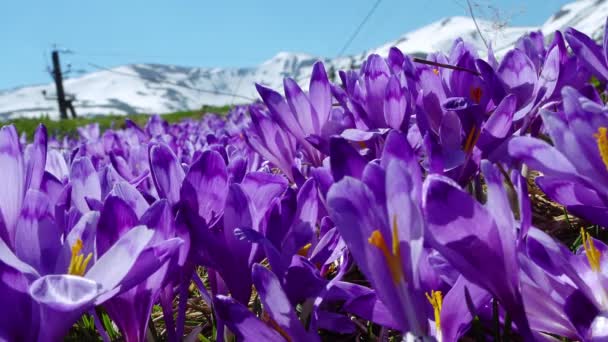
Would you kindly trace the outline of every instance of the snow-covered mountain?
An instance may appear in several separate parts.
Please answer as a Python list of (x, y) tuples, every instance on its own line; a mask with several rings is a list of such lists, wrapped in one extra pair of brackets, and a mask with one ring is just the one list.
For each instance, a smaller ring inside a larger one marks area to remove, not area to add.
[[(75, 108), (80, 115), (144, 113), (163, 113), (199, 108), (205, 105), (224, 105), (250, 102), (258, 98), (253, 82), (261, 83), (276, 89), (281, 88), (283, 77), (291, 77), (299, 81), (305, 87), (314, 62), (322, 58), (328, 69), (338, 70), (359, 65), (369, 54), (376, 53), (386, 56), (391, 46), (396, 46), (407, 54), (424, 55), (430, 52), (449, 50), (454, 39), (461, 37), (476, 46), (482, 55), (486, 49), (472, 19), (467, 17), (452, 17), (443, 19), (402, 36), (381, 46), (353, 56), (330, 59), (299, 53), (282, 52), (257, 67), (247, 68), (202, 68), (152, 64), (134, 64), (93, 72), (67, 80), (64, 84), (67, 92), (76, 96)], [(540, 27), (504, 27), (492, 22), (477, 20), (484, 38), (492, 42), (494, 49), (499, 56), (514, 45), (518, 38), (529, 31), (540, 30), (547, 36), (571, 26), (597, 38), (601, 37), (608, 13), (608, 0), (578, 0), (564, 6)], [(0, 91), (0, 119), (46, 115), (57, 119), (58, 113), (56, 102), (46, 99), (43, 93), (54, 94), (54, 85), (50, 83), (45, 85), (30, 86)]]

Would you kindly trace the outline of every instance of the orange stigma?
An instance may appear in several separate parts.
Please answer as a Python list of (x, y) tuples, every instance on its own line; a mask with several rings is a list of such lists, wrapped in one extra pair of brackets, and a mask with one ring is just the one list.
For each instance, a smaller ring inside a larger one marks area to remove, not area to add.
[(480, 132), (476, 127), (477, 126), (473, 126), (469, 132), (467, 136), (467, 138), (463, 147), (463, 149), (466, 154), (470, 154), (471, 153), (479, 138)]
[(397, 215), (393, 216), (392, 229), (392, 250), (389, 248), (387, 243), (382, 234), (379, 230), (374, 230), (368, 239), (368, 243), (379, 249), (382, 253), (388, 265), (394, 283), (399, 283), (404, 276), (402, 267), (397, 224)]
[(472, 87), (470, 91), (470, 96), (472, 100), (472, 101), (478, 104), (481, 102), (482, 93), (482, 89), (479, 87)]

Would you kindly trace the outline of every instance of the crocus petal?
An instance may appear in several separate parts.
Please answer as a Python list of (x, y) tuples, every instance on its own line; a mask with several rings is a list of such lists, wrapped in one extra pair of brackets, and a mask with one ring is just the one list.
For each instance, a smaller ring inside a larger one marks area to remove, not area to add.
[(37, 338), (40, 322), (38, 306), (33, 300), (28, 292), (29, 282), (25, 275), (13, 268), (1, 262), (0, 263), (0, 304), (3, 308), (3, 313), (8, 319), (4, 319), (0, 320), (0, 340), (7, 341), (33, 341)]
[(266, 311), (275, 322), (279, 326), (292, 338), (296, 340), (304, 339), (312, 341), (318, 340), (318, 336), (313, 334), (308, 334), (300, 322), (287, 297), (274, 273), (258, 264), (253, 265), (252, 278), (260, 297)]
[(47, 154), (47, 132), (45, 127), (41, 124), (36, 130), (33, 143), (25, 152), (26, 165), (26, 176), (25, 189), (33, 188), (34, 189), (39, 189), (40, 187), (45, 167)]
[(180, 195), (180, 187), (185, 177), (185, 174), (174, 153), (166, 144), (155, 144), (150, 146), (149, 152), (150, 158), (150, 165), (152, 177), (157, 190), (161, 198), (167, 198), (171, 204), (175, 204), (179, 201)]
[(17, 223), (17, 229), (15, 235), (15, 253), (20, 259), (38, 269), (41, 274), (47, 274), (55, 271), (55, 262), (61, 249), (61, 236), (63, 232), (54, 222), (51, 215), (47, 196), (36, 190), (29, 190), (25, 198), (21, 214)]
[(607, 218), (608, 208), (604, 201), (597, 191), (580, 182), (571, 181), (557, 177), (537, 177), (536, 182), (537, 184), (549, 198), (567, 207), (569, 211), (576, 215), (580, 216), (600, 225), (604, 226), (608, 225), (608, 216)]
[(415, 198), (416, 194), (415, 189), (420, 187), (421, 180), (412, 177), (418, 174), (415, 172), (410, 172), (406, 163), (396, 160), (389, 162), (386, 172), (386, 181), (387, 209), (390, 221), (394, 225), (391, 229), (397, 229), (400, 243), (407, 244), (408, 248), (401, 249), (409, 251), (409, 256), (402, 252), (402, 265), (415, 265), (408, 272), (408, 278), (416, 287), (419, 280), (418, 273), (418, 264), (421, 256), (423, 244), (424, 222), (420, 207), (419, 198)]
[(99, 176), (101, 189), (102, 199), (105, 199), (113, 188), (115, 184), (121, 181), (126, 181), (122, 176), (121, 177), (111, 164), (107, 164), (101, 171)]
[(501, 250), (500, 242), (495, 223), (487, 211), (452, 181), (442, 176), (431, 175), (424, 181), (424, 208), (429, 225), (428, 232), (433, 246), (441, 253), (459, 270), (471, 281), (480, 282), (485, 289), (490, 289), (495, 293), (499, 292), (493, 282), (505, 277), (504, 270), (499, 266), (504, 264), (500, 254)]
[(262, 172), (251, 172), (246, 175), (241, 183), (242, 188), (251, 201), (253, 213), (253, 221), (254, 225), (258, 224), (270, 206), (273, 200), (282, 194), (288, 188), (288, 183), (286, 179), (280, 176)]
[(150, 207), (148, 203), (140, 192), (134, 186), (127, 182), (121, 181), (115, 184), (113, 189), (110, 193), (111, 196), (115, 196), (121, 199), (128, 205), (131, 207), (138, 218), (142, 216), (145, 211)]
[(318, 268), (307, 259), (299, 255), (295, 255), (291, 260), (291, 263), (286, 271), (282, 282), (285, 293), (291, 304), (294, 308), (299, 303), (304, 302), (309, 299), (319, 298), (328, 285), (328, 281), (320, 275)]
[(556, 149), (547, 143), (541, 140), (529, 137), (516, 137), (510, 141), (508, 146), (509, 154), (513, 157), (520, 160), (528, 165), (533, 169), (538, 170), (548, 175), (557, 176), (568, 178), (572, 178), (576, 173), (576, 169), (567, 158)]
[(289, 133), (284, 130), (274, 121), (260, 110), (254, 107), (250, 107), (251, 119), (254, 129), (252, 133), (245, 136), (246, 140), (252, 147), (256, 151), (276, 166), (280, 168), (290, 179), (293, 179), (292, 171), (292, 167), (294, 163), (295, 143), (294, 139)]
[(296, 214), (296, 218), (302, 222), (307, 222), (314, 226), (317, 222), (320, 208), (320, 204), (318, 198), (318, 190), (314, 179), (308, 179), (304, 184), (298, 193), (297, 200), (298, 206)]
[(33, 298), (37, 301), (58, 311), (70, 311), (81, 310), (91, 305), (96, 296), (102, 291), (102, 287), (98, 283), (91, 279), (73, 275), (60, 275), (56, 274), (42, 277), (34, 281), (31, 285), (29, 291)]
[(110, 249), (119, 238), (125, 234), (128, 230), (137, 225), (138, 221), (138, 217), (129, 204), (119, 197), (110, 196), (105, 202), (100, 215), (99, 222), (97, 230), (96, 245), (97, 252), (100, 256)]
[(486, 208), (493, 218), (497, 226), (502, 246), (502, 250), (506, 268), (509, 273), (513, 274), (517, 273), (516, 257), (515, 253), (516, 239), (515, 223), (509, 200), (506, 193), (504, 181), (500, 171), (487, 160), (483, 160), (480, 167), (487, 186), (487, 201)]
[(346, 176), (350, 176), (358, 178), (361, 177), (366, 164), (365, 160), (346, 140), (336, 137), (332, 137), (330, 141), (330, 161), (332, 173), (335, 181), (339, 181)]
[(10, 248), (4, 240), (0, 239), (0, 261), (10, 267), (18, 271), (22, 274), (29, 276), (27, 277), (35, 278), (39, 277), (38, 271), (28, 264), (19, 259), (15, 254)]
[(606, 66), (606, 61), (602, 53), (600, 46), (592, 39), (581, 32), (576, 30), (573, 28), (568, 28), (565, 33), (565, 37), (568, 43), (581, 62), (591, 70), (596, 77), (600, 78), (604, 81), (608, 80), (608, 69)]
[(60, 151), (53, 149), (49, 149), (47, 153), (47, 158), (45, 167), (45, 171), (47, 171), (53, 175), (59, 180), (63, 180), (67, 178), (69, 174), (69, 170), (68, 165), (64, 156)]
[[(153, 231), (148, 229), (144, 226), (137, 226), (126, 233), (107, 250), (86, 273), (85, 277), (94, 281), (99, 284), (104, 291), (109, 291), (120, 285), (121, 281), (129, 272), (141, 253), (148, 244), (154, 235)], [(112, 273), (107, 271), (112, 269)]]
[(505, 84), (510, 88), (510, 92), (514, 94), (517, 98), (518, 106), (522, 106), (529, 102), (533, 90), (535, 86), (537, 76), (535, 68), (531, 60), (527, 57), (525, 53), (517, 49), (512, 49), (503, 58), (497, 72)]
[(394, 329), (400, 329), (399, 325), (394, 320), (393, 316), (389, 310), (377, 297), (375, 293), (370, 293), (350, 300), (345, 303), (343, 309), (348, 312), (356, 315), (366, 320), (369, 320), (377, 324)]
[(228, 178), (226, 164), (220, 154), (214, 151), (205, 151), (201, 157), (191, 166), (182, 185), (181, 196), (184, 200), (192, 201), (193, 208), (197, 210), (199, 216), (209, 224), (218, 219), (222, 214), (227, 194), (228, 186)]
[(461, 145), (462, 139), (461, 135), (463, 130), (461, 121), (457, 114), (453, 111), (449, 111), (443, 116), (439, 130), (439, 135), (440, 143), (445, 150), (452, 151), (457, 151), (461, 149)]
[[(151, 246), (150, 239), (147, 246), (140, 247), (135, 245), (136, 251), (125, 251), (134, 255), (126, 259), (128, 266), (121, 264), (126, 269), (118, 271), (121, 278), (112, 289), (104, 288), (104, 292), (96, 298), (95, 303), (97, 305), (101, 304), (114, 297), (139, 286), (156, 290), (161, 288), (168, 270), (168, 266), (167, 262), (172, 259), (183, 244), (183, 240), (179, 238), (172, 238)], [(108, 285), (115, 280), (110, 280), (108, 276), (100, 275)], [(107, 266), (112, 260), (107, 258), (104, 262)], [(114, 257), (119, 256), (123, 252), (115, 253)]]
[(45, 171), (42, 177), (41, 185), (40, 186), (40, 190), (48, 196), (49, 200), (49, 204), (53, 207), (56, 205), (64, 189), (64, 185), (52, 174), (46, 171)]
[(389, 162), (393, 159), (398, 159), (404, 162), (408, 163), (414, 159), (414, 152), (411, 146), (408, 142), (407, 138), (404, 134), (394, 130), (392, 130), (387, 135), (382, 154), (381, 164), (383, 168), (387, 167)]
[(16, 130), (14, 126), (5, 126), (0, 129), (0, 168), (3, 180), (0, 184), (0, 211), (9, 234), (9, 240), (14, 240), (14, 226), (20, 213), (23, 198), (25, 194), (24, 163)]
[(319, 127), (318, 121), (316, 124), (312, 120), (317, 118), (313, 113), (312, 106), (308, 98), (297, 83), (292, 78), (285, 78), (284, 81), (285, 95), (291, 111), (292, 112), (286, 115), (295, 115), (303, 131), (304, 135), (310, 135), (310, 134), (318, 133), (314, 126)]
[(219, 295), (214, 300), (214, 309), (219, 318), (237, 335), (238, 339), (242, 341), (257, 342), (257, 341), (282, 342), (286, 340), (280, 334), (261, 321), (250, 312), (247, 308), (230, 297)]
[[(316, 115), (316, 119), (313, 118), (313, 125), (315, 133), (320, 133), (324, 124), (328, 121), (332, 105), (330, 85), (323, 63), (319, 61), (313, 65), (309, 89), (310, 95), (310, 101)], [(317, 128), (316, 124), (320, 125)]]
[(386, 127), (386, 121), (384, 120), (383, 109), (387, 83), (389, 82), (390, 69), (383, 58), (377, 54), (373, 54), (368, 57), (363, 73), (364, 75), (364, 85), (366, 101), (365, 105), (367, 113), (376, 128)]
[[(467, 281), (464, 277), (460, 276), (452, 288), (448, 292), (443, 300), (441, 315), (441, 329), (443, 341), (457, 341), (466, 333), (472, 322), (473, 316), (476, 312), (471, 312), (470, 309), (479, 309), (490, 301), (491, 296), (488, 292), (477, 286)], [(473, 308), (468, 307), (465, 291), (467, 291)]]
[(543, 65), (542, 70), (539, 76), (539, 82), (537, 87), (540, 91), (545, 92), (541, 99), (547, 99), (551, 97), (556, 89), (558, 82), (560, 71), (561, 62), (560, 49), (558, 45), (556, 45), (548, 52)]
[(73, 162), (70, 173), (70, 179), (72, 186), (72, 193), (71, 197), (73, 205), (82, 213), (90, 211), (85, 198), (90, 198), (98, 200), (101, 200), (101, 189), (99, 177), (88, 157), (80, 157)]
[(248, 259), (251, 246), (249, 243), (237, 239), (234, 235), (234, 229), (245, 227), (253, 227), (249, 199), (239, 184), (232, 184), (230, 186), (226, 202), (224, 221), (224, 237), (227, 246), (232, 252), (235, 259), (241, 263), (244, 267), (248, 268)]
[(405, 92), (400, 83), (396, 75), (392, 75), (387, 85), (384, 106), (384, 117), (389, 127), (396, 129), (400, 129), (405, 117), (407, 102), (405, 96)]
[(513, 94), (509, 94), (501, 101), (490, 117), (485, 123), (482, 129), (485, 133), (489, 134), (493, 137), (498, 138), (505, 138), (511, 129), (513, 117), (515, 111), (517, 98)]
[(291, 111), (284, 98), (277, 92), (271, 89), (256, 83), (256, 88), (262, 99), (267, 106), (273, 118), (294, 135), (299, 140), (304, 139), (305, 134), (302, 128)]
[(362, 175), (361, 179), (375, 195), (376, 200), (379, 205), (383, 205), (386, 201), (386, 189), (385, 185), (386, 179), (386, 172), (383, 167), (376, 163), (368, 163), (365, 168)]

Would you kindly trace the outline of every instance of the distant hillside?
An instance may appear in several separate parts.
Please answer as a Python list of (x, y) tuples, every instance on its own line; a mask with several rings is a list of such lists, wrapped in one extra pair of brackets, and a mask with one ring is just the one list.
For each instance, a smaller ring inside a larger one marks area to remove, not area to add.
[[(472, 20), (466, 17), (452, 17), (443, 19), (402, 36), (381, 46), (357, 55), (335, 59), (327, 59), (300, 53), (282, 52), (257, 67), (249, 68), (200, 68), (153, 64), (133, 64), (90, 73), (65, 81), (65, 89), (77, 97), (76, 108), (80, 115), (151, 113), (166, 113), (199, 108), (204, 105), (219, 106), (250, 102), (258, 98), (253, 83), (258, 82), (276, 89), (281, 88), (284, 77), (293, 77), (306, 87), (313, 63), (320, 58), (324, 61), (328, 70), (333, 67), (336, 71), (358, 65), (371, 53), (386, 55), (391, 46), (396, 46), (407, 54), (422, 55), (435, 51), (447, 51), (455, 38), (462, 37), (483, 52), (485, 48)], [(601, 36), (608, 12), (608, 0), (580, 0), (565, 5), (540, 27), (508, 27), (495, 30), (492, 23), (478, 20), (484, 37), (492, 41), (498, 56), (512, 47), (519, 37), (528, 32), (541, 29), (548, 36), (556, 30), (572, 26), (597, 38)], [(53, 118), (58, 118), (56, 103), (45, 99), (42, 92), (54, 93), (54, 85), (50, 84), (30, 86), (0, 91), (0, 120), (21, 117), (38, 117), (43, 114)]]

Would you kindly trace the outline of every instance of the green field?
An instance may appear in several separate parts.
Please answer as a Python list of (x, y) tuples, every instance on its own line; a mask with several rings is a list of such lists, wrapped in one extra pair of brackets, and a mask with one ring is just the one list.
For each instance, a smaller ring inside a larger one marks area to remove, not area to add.
[[(62, 137), (66, 135), (73, 136), (77, 134), (77, 128), (92, 123), (98, 123), (102, 132), (109, 128), (124, 128), (125, 124), (125, 119), (129, 119), (143, 127), (149, 118), (149, 114), (142, 114), (120, 115), (111, 114), (102, 116), (79, 117), (74, 119), (60, 120), (53, 120), (47, 117), (31, 118), (22, 118), (10, 120), (1, 123), (1, 125), (12, 124), (16, 126), (18, 132), (25, 132), (30, 140), (37, 126), (42, 122), (47, 128), (49, 134), (58, 137)], [(199, 110), (175, 112), (176, 113), (163, 114), (161, 117), (170, 123), (176, 122), (188, 118), (200, 119), (205, 113), (214, 113), (224, 115), (230, 110), (231, 106), (215, 107), (208, 106)]]

